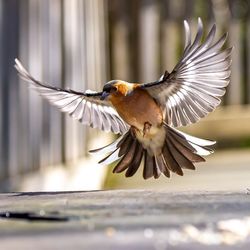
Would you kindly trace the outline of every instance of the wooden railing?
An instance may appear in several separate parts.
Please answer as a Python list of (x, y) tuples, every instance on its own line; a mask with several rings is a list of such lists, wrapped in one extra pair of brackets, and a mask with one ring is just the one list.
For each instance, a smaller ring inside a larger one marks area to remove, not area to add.
[[(103, 83), (107, 81), (108, 68), (106, 16), (106, 4), (104, 0), (89, 0), (85, 1), (77, 0), (71, 1), (51, 0), (29, 0), (23, 1), (9, 0), (0, 2), (1, 7), (0, 24), (0, 54), (0, 98), (1, 102), (0, 113), (0, 145), (1, 149), (0, 162), (0, 177), (2, 185), (8, 189), (8, 185), (12, 186), (18, 183), (18, 177), (32, 171), (36, 171), (49, 165), (71, 162), (86, 154), (86, 143), (89, 142), (89, 137), (93, 138), (97, 135), (95, 130), (91, 131), (90, 137), (83, 125), (62, 114), (55, 108), (50, 105), (32, 90), (27, 88), (27, 84), (18, 78), (14, 67), (14, 58), (18, 57), (30, 71), (34, 77), (61, 87), (68, 87), (76, 90), (95, 89), (101, 89)], [(13, 182), (7, 184), (6, 180)]]

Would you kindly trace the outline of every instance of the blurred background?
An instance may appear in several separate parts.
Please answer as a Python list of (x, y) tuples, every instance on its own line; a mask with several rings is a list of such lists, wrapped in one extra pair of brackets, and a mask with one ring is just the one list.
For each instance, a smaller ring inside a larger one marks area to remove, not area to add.
[[(0, 0), (0, 191), (68, 190), (114, 188), (154, 188), (176, 190), (246, 189), (250, 183), (250, 25), (250, 1), (244, 0), (136, 0)], [(123, 175), (111, 174), (111, 168), (97, 165), (97, 159), (91, 158), (86, 151), (91, 148), (99, 147), (112, 140), (114, 136), (85, 127), (63, 114), (43, 100), (33, 91), (27, 88), (27, 84), (19, 79), (13, 66), (17, 56), (36, 78), (61, 87), (69, 87), (79, 91), (88, 89), (101, 90), (104, 83), (111, 79), (122, 79), (132, 82), (154, 81), (166, 70), (171, 71), (183, 51), (184, 38), (183, 27), (183, 19), (188, 20), (195, 36), (198, 16), (202, 18), (207, 33), (214, 22), (217, 26), (217, 38), (228, 30), (229, 36), (226, 46), (234, 46), (231, 83), (220, 108), (200, 122), (182, 130), (197, 136), (218, 140), (215, 154), (207, 158), (207, 163), (197, 165), (197, 172), (185, 171), (184, 177), (174, 176), (170, 179), (163, 177), (158, 180), (143, 181), (141, 171), (128, 180)]]

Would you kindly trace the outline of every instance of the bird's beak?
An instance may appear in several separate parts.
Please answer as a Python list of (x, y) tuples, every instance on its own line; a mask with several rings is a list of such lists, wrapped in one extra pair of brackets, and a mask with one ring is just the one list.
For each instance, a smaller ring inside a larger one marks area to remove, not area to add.
[(103, 91), (101, 97), (100, 98), (101, 100), (105, 100), (107, 97), (108, 95), (109, 97), (109, 93), (105, 91)]

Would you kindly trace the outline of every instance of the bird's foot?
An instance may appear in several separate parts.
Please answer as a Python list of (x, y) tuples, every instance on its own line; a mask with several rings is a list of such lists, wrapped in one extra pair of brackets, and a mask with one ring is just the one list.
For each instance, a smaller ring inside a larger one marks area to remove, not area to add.
[(149, 132), (151, 127), (152, 127), (152, 124), (148, 123), (150, 122), (145, 122), (144, 124), (143, 133), (143, 137), (145, 137), (145, 135)]

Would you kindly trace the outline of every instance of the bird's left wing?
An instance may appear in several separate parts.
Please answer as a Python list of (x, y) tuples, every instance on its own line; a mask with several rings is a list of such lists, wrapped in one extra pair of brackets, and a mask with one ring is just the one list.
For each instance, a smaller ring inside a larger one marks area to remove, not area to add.
[(123, 134), (128, 130), (128, 126), (118, 114), (108, 101), (100, 100), (102, 92), (96, 92), (88, 90), (84, 92), (79, 92), (69, 89), (65, 89), (59, 88), (40, 82), (31, 76), (27, 70), (23, 66), (18, 59), (15, 59), (15, 66), (21, 78), (27, 81), (32, 83), (32, 87), (43, 97), (51, 103), (56, 106), (62, 111), (67, 113), (75, 119), (86, 125), (103, 130), (103, 131)]
[(230, 76), (231, 54), (232, 48), (222, 49), (227, 37), (227, 34), (223, 35), (218, 41), (214, 42), (216, 26), (214, 25), (205, 39), (201, 42), (203, 31), (203, 27), (200, 17), (198, 20), (198, 30), (193, 42), (191, 42), (191, 35), (188, 23), (184, 20), (185, 36), (185, 48), (181, 59), (170, 74), (166, 73), (157, 82), (141, 84), (141, 88), (145, 88), (157, 101), (166, 107), (166, 122), (175, 127), (184, 126), (196, 122), (214, 110), (220, 103), (220, 98), (224, 95), (226, 86), (228, 85)]

